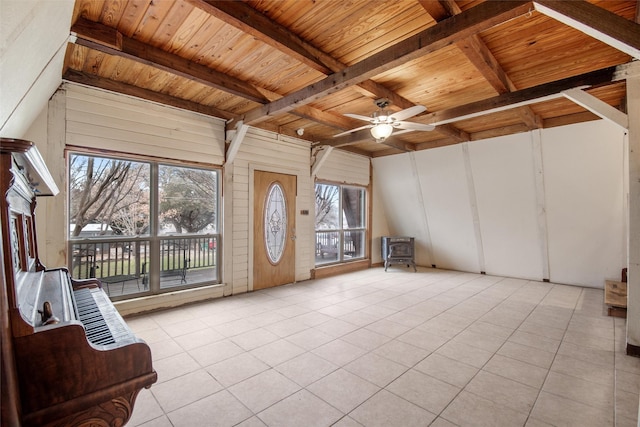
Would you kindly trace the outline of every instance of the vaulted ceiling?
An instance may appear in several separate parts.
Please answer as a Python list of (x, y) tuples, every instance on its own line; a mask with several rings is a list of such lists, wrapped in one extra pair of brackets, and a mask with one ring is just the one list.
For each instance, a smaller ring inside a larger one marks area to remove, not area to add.
[[(68, 46), (62, 78), (226, 119), (229, 131), (241, 123), (307, 139), (315, 144), (332, 146), (376, 157), (595, 119), (595, 115), (566, 93), (571, 88), (621, 110), (625, 105), (625, 66), (640, 55), (640, 8), (637, 1), (587, 1), (375, 0), (257, 0), (245, 1), (181, 0), (76, 0), (71, 29), (73, 43)], [(333, 135), (367, 124), (343, 114), (372, 115), (380, 98), (389, 100), (392, 112), (423, 104), (428, 110), (407, 120), (436, 126), (434, 130), (395, 134), (382, 143), (376, 143), (367, 128), (338, 137)]]

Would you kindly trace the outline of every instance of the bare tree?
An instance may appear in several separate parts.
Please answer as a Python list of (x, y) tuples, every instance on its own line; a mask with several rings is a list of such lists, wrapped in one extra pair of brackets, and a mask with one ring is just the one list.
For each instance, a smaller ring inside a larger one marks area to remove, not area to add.
[(338, 224), (337, 212), (338, 204), (339, 187), (334, 185), (318, 184), (315, 187), (315, 220), (316, 228), (337, 228)]
[(145, 168), (143, 164), (120, 160), (98, 158), (77, 155), (71, 157), (70, 190), (71, 209), (70, 221), (76, 225), (71, 234), (77, 237), (86, 225), (97, 221), (104, 225), (102, 229), (103, 235), (107, 230), (107, 225), (110, 225), (132, 206), (139, 202), (140, 193), (144, 191), (141, 182)]

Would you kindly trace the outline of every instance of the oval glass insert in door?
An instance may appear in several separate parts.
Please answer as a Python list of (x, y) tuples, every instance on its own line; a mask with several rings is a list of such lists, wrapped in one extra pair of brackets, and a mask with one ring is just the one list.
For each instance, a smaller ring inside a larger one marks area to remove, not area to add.
[(287, 211), (286, 200), (283, 189), (279, 182), (273, 182), (267, 193), (264, 214), (264, 240), (266, 247), (267, 256), (272, 264), (276, 264), (280, 262), (285, 249), (287, 233)]

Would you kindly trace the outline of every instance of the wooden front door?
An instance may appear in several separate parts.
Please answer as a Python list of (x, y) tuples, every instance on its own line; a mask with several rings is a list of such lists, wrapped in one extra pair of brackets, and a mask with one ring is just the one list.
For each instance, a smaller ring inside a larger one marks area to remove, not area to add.
[(254, 208), (253, 215), (254, 219), (253, 234), (253, 289), (256, 290), (294, 282), (295, 278), (295, 224), (296, 176), (269, 172), (254, 171)]

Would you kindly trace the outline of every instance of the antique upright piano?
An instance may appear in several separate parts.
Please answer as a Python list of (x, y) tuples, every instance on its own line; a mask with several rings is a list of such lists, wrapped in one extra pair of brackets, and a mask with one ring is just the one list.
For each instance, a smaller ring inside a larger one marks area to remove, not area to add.
[(41, 262), (38, 253), (35, 222), (36, 195), (56, 195), (58, 189), (35, 146), (29, 141), (0, 138), (0, 211), (2, 244), (0, 248), (0, 324), (2, 403), (1, 426), (122, 426), (130, 419), (136, 397), (141, 389), (150, 387), (157, 379), (148, 345), (133, 334), (108, 298), (97, 280), (73, 280), (66, 268), (47, 269)]

